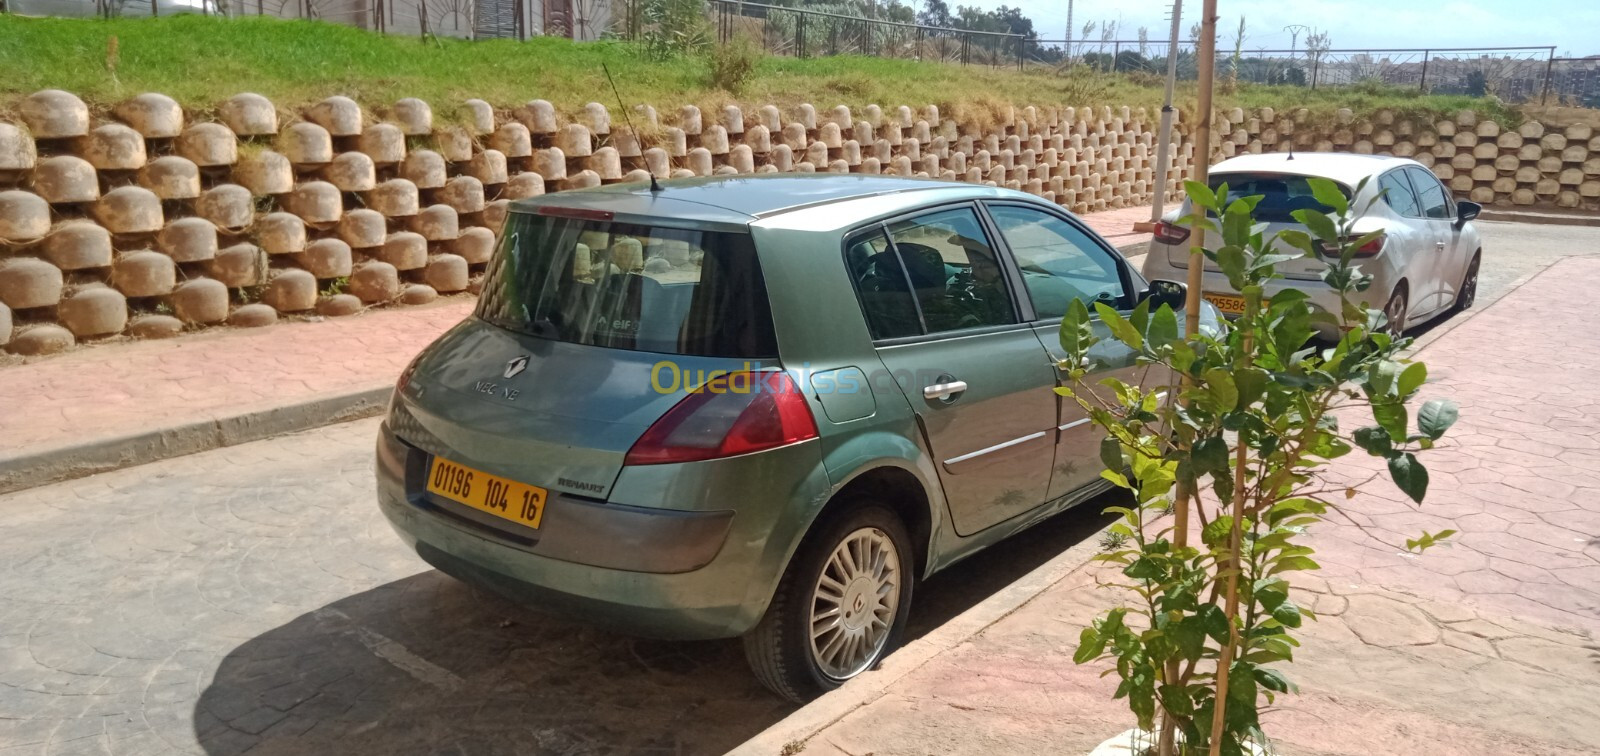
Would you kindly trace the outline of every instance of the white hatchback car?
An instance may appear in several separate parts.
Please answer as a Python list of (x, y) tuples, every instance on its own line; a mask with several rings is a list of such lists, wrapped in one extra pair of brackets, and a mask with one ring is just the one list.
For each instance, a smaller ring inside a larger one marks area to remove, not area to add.
[[(1309, 153), (1277, 153), (1240, 156), (1226, 160), (1211, 168), (1208, 183), (1214, 190), (1226, 182), (1230, 196), (1262, 195), (1255, 217), (1268, 225), (1268, 236), (1283, 228), (1305, 228), (1290, 215), (1295, 209), (1331, 210), (1314, 199), (1307, 178), (1318, 177), (1334, 181), (1358, 209), (1381, 196), (1356, 223), (1357, 236), (1381, 230), (1383, 235), (1357, 252), (1360, 268), (1375, 278), (1366, 293), (1368, 307), (1382, 304), (1393, 333), (1473, 305), (1483, 245), (1471, 221), (1482, 209), (1480, 204), (1457, 200), (1429, 169), (1411, 159), (1353, 154)], [(1186, 280), (1191, 230), (1175, 224), (1178, 218), (1194, 211), (1188, 201), (1159, 221), (1142, 271), (1148, 280)], [(1265, 296), (1290, 288), (1306, 291), (1312, 304), (1336, 314), (1340, 311), (1338, 295), (1318, 278), (1326, 264), (1303, 257), (1277, 266), (1284, 278), (1269, 283)], [(1203, 296), (1227, 315), (1242, 312), (1243, 300), (1209, 261), (1203, 277)], [(1363, 178), (1368, 180), (1360, 196), (1352, 196)], [(1207, 247), (1215, 246), (1216, 239), (1207, 239)], [(1324, 336), (1335, 335), (1324, 327)]]

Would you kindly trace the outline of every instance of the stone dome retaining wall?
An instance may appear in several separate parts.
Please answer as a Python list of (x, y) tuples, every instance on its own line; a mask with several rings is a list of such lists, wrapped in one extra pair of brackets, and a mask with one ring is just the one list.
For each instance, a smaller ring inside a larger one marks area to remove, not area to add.
[[(248, 92), (216, 104), (214, 120), (197, 120), (166, 96), (150, 92), (116, 105), (101, 119), (71, 93), (47, 89), (25, 98), (14, 113), (0, 113), (0, 347), (19, 355), (45, 354), (116, 335), (155, 339), (210, 325), (262, 326), (286, 316), (352, 314), (368, 307), (426, 303), (441, 294), (476, 292), (510, 201), (551, 191), (660, 177), (792, 171), (916, 175), (995, 184), (1027, 191), (1081, 212), (1148, 202), (1154, 187), (1156, 122), (1143, 108), (1026, 107), (1013, 109), (987, 130), (941, 116), (937, 108), (762, 107), (704, 112), (690, 105), (664, 115), (644, 105), (632, 117), (645, 133), (637, 136), (597, 102), (568, 118), (540, 99), (506, 110), (477, 100), (433, 106), (412, 98), (372, 109), (338, 95), (291, 114)], [(1339, 149), (1415, 156), (1475, 200), (1590, 205), (1599, 197), (1600, 147), (1582, 128), (1557, 133), (1532, 124), (1507, 134), (1465, 112), (1455, 120), (1420, 124), (1379, 114), (1358, 124), (1343, 111), (1335, 123), (1317, 127), (1304, 112), (1280, 115), (1267, 108), (1220, 112), (1211, 158), (1249, 151)], [(1185, 142), (1167, 184), (1172, 192), (1189, 170), (1193, 148)]]

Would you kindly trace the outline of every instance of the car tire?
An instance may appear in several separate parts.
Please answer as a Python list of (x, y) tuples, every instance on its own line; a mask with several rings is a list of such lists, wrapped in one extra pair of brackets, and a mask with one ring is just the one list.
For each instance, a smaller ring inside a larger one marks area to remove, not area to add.
[(1388, 320), (1385, 331), (1397, 339), (1404, 334), (1408, 312), (1408, 304), (1407, 289), (1402, 285), (1396, 289), (1383, 310)]
[[(789, 565), (763, 618), (743, 639), (746, 657), (757, 678), (766, 688), (791, 701), (803, 703), (878, 665), (898, 644), (908, 616), (915, 576), (912, 545), (905, 525), (894, 512), (877, 503), (861, 502), (826, 518), (802, 544)], [(818, 620), (833, 619), (827, 630), (814, 633)], [(864, 556), (870, 569), (860, 569), (852, 562)]]
[(1481, 253), (1475, 253), (1469, 264), (1457, 293), (1456, 299), (1453, 305), (1453, 311), (1458, 312), (1471, 308), (1475, 302), (1478, 283)]

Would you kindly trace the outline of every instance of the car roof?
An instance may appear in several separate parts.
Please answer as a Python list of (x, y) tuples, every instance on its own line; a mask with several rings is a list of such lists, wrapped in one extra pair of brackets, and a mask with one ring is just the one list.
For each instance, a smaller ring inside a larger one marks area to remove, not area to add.
[(1374, 176), (1401, 165), (1421, 165), (1413, 160), (1387, 156), (1344, 153), (1298, 152), (1242, 155), (1227, 159), (1211, 167), (1210, 175), (1258, 172), (1291, 174), (1323, 177), (1353, 187), (1363, 178)]
[(810, 174), (768, 174), (701, 177), (660, 181), (657, 192), (644, 182), (622, 183), (580, 190), (554, 193), (512, 203), (512, 211), (531, 212), (545, 205), (610, 211), (619, 217), (673, 219), (708, 225), (747, 225), (753, 221), (797, 210), (893, 194), (938, 190), (971, 185), (925, 179), (882, 175), (818, 173)]

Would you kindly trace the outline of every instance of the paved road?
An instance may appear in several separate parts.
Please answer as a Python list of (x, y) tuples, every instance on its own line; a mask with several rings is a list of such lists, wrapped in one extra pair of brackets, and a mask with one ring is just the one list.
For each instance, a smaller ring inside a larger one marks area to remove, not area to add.
[[(718, 753), (750, 737), (791, 710), (759, 687), (746, 671), (737, 642), (669, 643), (629, 639), (552, 621), (484, 595), (431, 571), (398, 543), (371, 504), (371, 444), (376, 422), (362, 421), (0, 496), (0, 753), (564, 753)], [(1104, 522), (1093, 502), (937, 577), (918, 596), (913, 635), (928, 631), (1094, 531)], [(1484, 276), (1484, 301), (1498, 297), (1509, 283), (1561, 256), (1600, 251), (1600, 230), (1485, 223), (1490, 246)]]
[[(433, 572), (399, 543), (372, 504), (371, 445), (377, 422), (370, 419), (0, 496), (0, 754), (311, 753), (722, 753), (792, 710), (752, 680), (737, 642), (669, 643), (620, 637), (543, 618)], [(1003, 553), (982, 556), (927, 584), (913, 618), (917, 635), (939, 624), (1102, 526), (1096, 505), (1038, 527)]]

